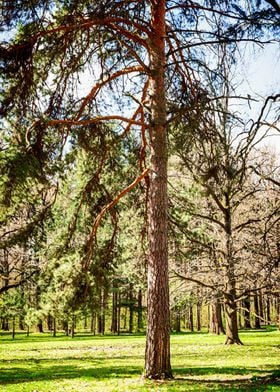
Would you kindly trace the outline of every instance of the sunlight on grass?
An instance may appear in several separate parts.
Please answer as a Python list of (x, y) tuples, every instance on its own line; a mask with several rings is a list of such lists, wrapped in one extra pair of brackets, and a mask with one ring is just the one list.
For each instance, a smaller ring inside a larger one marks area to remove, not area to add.
[(53, 338), (49, 335), (32, 335), (28, 338), (23, 335), (17, 335), (14, 341), (6, 334), (2, 334), (0, 350), (1, 360), (0, 391), (19, 392), (103, 391), (243, 391), (280, 391), (279, 376), (280, 332), (275, 330), (270, 332), (259, 332), (255, 331), (240, 333), (245, 346), (224, 346), (224, 337), (201, 333), (173, 335), (171, 339), (172, 357), (172, 363), (175, 380), (164, 382), (145, 381), (141, 376), (143, 370), (145, 341), (145, 336), (108, 336), (102, 337), (78, 336), (74, 339), (63, 336)]

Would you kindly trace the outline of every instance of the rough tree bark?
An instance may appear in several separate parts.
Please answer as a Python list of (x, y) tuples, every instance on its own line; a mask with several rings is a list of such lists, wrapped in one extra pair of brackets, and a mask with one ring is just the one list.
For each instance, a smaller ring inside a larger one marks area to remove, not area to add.
[(164, 379), (172, 377), (170, 358), (170, 326), (169, 303), (168, 264), (167, 231), (167, 148), (165, 83), (164, 79), (165, 69), (165, 1), (161, 0), (151, 2), (151, 21), (152, 33), (149, 46), (150, 64), (150, 110), (151, 114), (149, 131), (150, 149), (150, 176), (149, 199), (149, 247), (148, 270), (148, 302), (146, 351), (145, 360), (145, 377), (153, 379)]

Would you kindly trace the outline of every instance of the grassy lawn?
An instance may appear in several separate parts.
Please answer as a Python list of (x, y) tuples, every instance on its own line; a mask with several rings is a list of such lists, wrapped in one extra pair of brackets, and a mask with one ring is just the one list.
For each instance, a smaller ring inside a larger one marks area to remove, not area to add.
[(145, 336), (115, 336), (95, 337), (83, 335), (78, 336), (73, 339), (63, 336), (54, 338), (47, 334), (39, 335), (34, 333), (28, 337), (18, 334), (13, 342), (10, 335), (4, 333), (0, 337), (0, 391), (15, 392), (50, 392), (73, 391), (77, 392), (106, 391), (222, 391), (280, 391), (280, 332), (272, 329), (268, 330), (241, 332), (241, 336), (244, 346), (224, 346), (224, 336), (215, 336), (204, 333), (189, 333), (172, 336), (171, 344), (172, 350), (172, 363), (175, 379), (171, 381), (161, 382), (144, 381), (141, 377), (144, 360)]

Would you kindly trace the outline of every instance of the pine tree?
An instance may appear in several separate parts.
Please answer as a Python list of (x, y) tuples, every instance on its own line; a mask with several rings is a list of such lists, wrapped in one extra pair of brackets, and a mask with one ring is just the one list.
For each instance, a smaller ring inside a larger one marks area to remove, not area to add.
[[(250, 16), (242, 2), (214, 1), (204, 1), (200, 4), (182, 1), (177, 2), (160, 0), (140, 1), (70, 1), (54, 2), (47, 0), (25, 1), (2, 1), (2, 25), (10, 34), (0, 48), (3, 88), (1, 92), (1, 112), (5, 117), (5, 132), (10, 133), (22, 160), (30, 163), (25, 169), (25, 178), (31, 175), (40, 183), (50, 190), (61, 167), (61, 160), (68, 142), (79, 134), (89, 133), (93, 138), (101, 132), (102, 124), (114, 121), (118, 124), (117, 138), (122, 138), (134, 131), (140, 135), (142, 146), (139, 154), (140, 174), (108, 204), (100, 212), (93, 224), (91, 233), (86, 240), (83, 259), (83, 269), (88, 270), (93, 253), (97, 229), (103, 216), (132, 188), (145, 179), (148, 188), (149, 202), (148, 321), (145, 373), (148, 378), (172, 378), (170, 362), (167, 226), (167, 126), (181, 111), (193, 107), (201, 98), (203, 91), (200, 87), (197, 76), (201, 69), (209, 68), (196, 53), (197, 47), (248, 39), (245, 34), (256, 25), (264, 27), (273, 24), (272, 17), (278, 12), (277, 7), (252, 6)], [(111, 147), (110, 143), (102, 146), (103, 155), (98, 151), (98, 157), (102, 156), (96, 174), (101, 175)], [(86, 93), (80, 89), (80, 79), (89, 79), (90, 87)], [(10, 183), (12, 187), (16, 182), (11, 171), (5, 183), (4, 195)], [(221, 19), (218, 28), (211, 29), (211, 17), (216, 16)], [(181, 103), (177, 112), (171, 103)]]

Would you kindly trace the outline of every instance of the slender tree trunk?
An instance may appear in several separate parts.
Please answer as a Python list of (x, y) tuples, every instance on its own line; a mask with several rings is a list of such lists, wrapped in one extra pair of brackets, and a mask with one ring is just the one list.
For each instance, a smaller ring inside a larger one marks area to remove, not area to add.
[(196, 328), (199, 333), (201, 330), (201, 303), (199, 299), (196, 305)]
[(53, 337), (56, 337), (56, 331), (57, 333), (56, 328), (56, 319), (57, 318), (53, 317)]
[(243, 324), (242, 326), (242, 317), (241, 312), (237, 312), (238, 324), (238, 329), (242, 328)]
[(259, 314), (260, 314), (259, 307), (258, 295), (256, 292), (254, 295), (254, 309), (255, 313), (254, 320), (254, 326), (256, 329), (260, 329), (261, 328)]
[(194, 330), (194, 324), (193, 311), (193, 307), (191, 304), (189, 307), (189, 328), (192, 333)]
[(175, 308), (175, 330), (177, 333), (181, 332), (181, 313), (180, 309), (176, 308), (178, 309)]
[(129, 333), (132, 333), (133, 331), (133, 318), (134, 308), (133, 291), (133, 287), (132, 282), (129, 286)]
[(2, 330), (5, 331), (9, 331), (9, 319), (7, 317), (3, 317), (2, 320)]
[(123, 330), (126, 330), (127, 326), (127, 307), (124, 308), (123, 323)]
[(112, 296), (112, 315), (111, 328), (111, 332), (113, 333), (117, 333), (117, 299), (118, 293), (115, 291), (113, 291)]
[(226, 207), (224, 213), (225, 222), (226, 238), (227, 263), (226, 276), (226, 286), (225, 303), (226, 325), (226, 340), (225, 344), (242, 344), (238, 332), (237, 308), (236, 299), (236, 288), (235, 267), (235, 263), (233, 255), (232, 220), (232, 213), (230, 205), (230, 191), (225, 193), (225, 203)]
[(72, 318), (71, 329), (71, 338), (74, 338), (75, 334), (75, 323), (76, 319), (74, 314), (72, 314)]
[(105, 331), (105, 311), (106, 301), (105, 294), (105, 290), (101, 290), (100, 293), (100, 302), (99, 307), (100, 305), (100, 311), (98, 317), (98, 333), (101, 333), (99, 334), (104, 335)]
[(102, 335), (104, 334), (103, 318), (103, 316), (104, 315), (100, 314), (98, 316), (98, 333)]
[(92, 311), (91, 316), (91, 334), (92, 332), (94, 336), (96, 333), (96, 312), (94, 311)]
[(138, 307), (137, 320), (137, 332), (140, 332), (143, 327), (143, 317), (142, 300), (142, 291), (143, 290), (139, 289), (138, 294), (137, 309)]
[(271, 323), (271, 314), (270, 310), (271, 310), (270, 302), (270, 298), (271, 297), (267, 296), (266, 301), (266, 316), (267, 324), (270, 325)]
[(121, 294), (120, 291), (117, 297), (118, 306), (117, 309), (117, 332), (119, 336), (121, 328), (121, 326), (120, 328), (121, 316)]
[(243, 300), (243, 305), (245, 310), (244, 311), (244, 328), (249, 329), (251, 328), (250, 315), (251, 314), (250, 297), (248, 297)]
[(50, 315), (48, 315), (47, 318), (47, 323), (48, 331), (51, 331), (53, 326), (53, 317)]
[(277, 310), (278, 324), (278, 328), (280, 332), (280, 299), (278, 296), (277, 301)]
[(165, 70), (165, 38), (166, 34), (165, 23), (165, 9), (166, 5), (164, 0), (151, 0), (151, 25), (153, 33), (150, 38), (149, 52), (150, 58), (150, 109), (151, 113), (149, 133), (150, 149), (150, 176), (149, 199), (149, 246), (148, 269), (148, 291), (147, 296), (148, 302), (146, 350), (145, 359), (145, 377), (153, 379), (164, 379), (172, 377), (170, 358), (170, 322), (169, 299), (168, 264), (167, 231), (167, 147), (166, 120), (166, 103), (164, 78)]
[(16, 338), (15, 337), (15, 316), (13, 316), (12, 321), (12, 339)]
[(69, 329), (68, 320), (64, 320), (63, 323), (63, 330), (65, 331), (65, 335), (68, 336), (69, 336)]
[(277, 318), (278, 328), (280, 331), (280, 296), (278, 295), (276, 299), (276, 312)]
[(264, 320), (264, 315), (263, 300), (263, 296), (261, 291), (259, 294), (259, 313), (261, 320)]
[(88, 324), (88, 319), (86, 314), (83, 316), (85, 317), (84, 320), (84, 330), (87, 330)]

